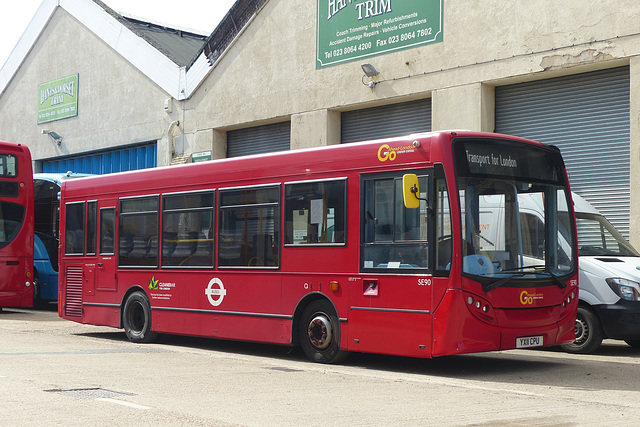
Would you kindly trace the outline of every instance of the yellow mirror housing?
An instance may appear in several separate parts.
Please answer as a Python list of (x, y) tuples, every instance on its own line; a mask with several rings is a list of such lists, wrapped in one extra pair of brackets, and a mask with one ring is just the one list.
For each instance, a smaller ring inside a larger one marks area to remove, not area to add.
[(406, 208), (411, 209), (419, 208), (420, 204), (419, 195), (420, 191), (419, 190), (418, 178), (416, 174), (404, 174), (403, 177), (403, 196), (404, 204)]

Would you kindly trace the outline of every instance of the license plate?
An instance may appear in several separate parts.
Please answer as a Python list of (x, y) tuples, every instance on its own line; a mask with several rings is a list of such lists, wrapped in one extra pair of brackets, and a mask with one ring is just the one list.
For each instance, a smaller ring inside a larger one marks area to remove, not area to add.
[(533, 336), (529, 337), (518, 337), (516, 340), (516, 348), (521, 348), (538, 347), (543, 345), (543, 336)]

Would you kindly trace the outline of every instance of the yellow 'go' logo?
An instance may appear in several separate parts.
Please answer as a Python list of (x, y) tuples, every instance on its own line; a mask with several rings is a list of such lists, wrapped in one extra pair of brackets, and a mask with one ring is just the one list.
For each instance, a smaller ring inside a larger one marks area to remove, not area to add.
[(541, 299), (543, 298), (543, 294), (529, 294), (526, 290), (521, 292), (520, 297), (520, 301), (522, 305), (529, 305), (533, 304), (533, 300), (536, 299)]
[(396, 152), (391, 150), (390, 146), (386, 144), (382, 144), (384, 145), (381, 145), (378, 151), (378, 158), (380, 161), (384, 161), (388, 160), (392, 161), (395, 160), (396, 156)]

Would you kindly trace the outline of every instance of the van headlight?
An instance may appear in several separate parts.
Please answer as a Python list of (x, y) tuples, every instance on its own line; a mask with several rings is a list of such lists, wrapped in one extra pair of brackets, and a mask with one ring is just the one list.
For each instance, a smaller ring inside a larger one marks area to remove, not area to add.
[(640, 283), (626, 279), (618, 278), (607, 278), (606, 281), (613, 291), (621, 298), (625, 300), (632, 301), (640, 301)]

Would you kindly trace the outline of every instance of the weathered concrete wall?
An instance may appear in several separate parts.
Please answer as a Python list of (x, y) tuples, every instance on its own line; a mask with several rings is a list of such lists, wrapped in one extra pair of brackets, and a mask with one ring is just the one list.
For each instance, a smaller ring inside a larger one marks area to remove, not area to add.
[[(62, 8), (58, 8), (15, 77), (10, 83), (0, 100), (0, 138), (27, 144), (31, 149), (35, 160), (43, 159), (148, 141), (160, 140), (159, 152), (167, 153), (167, 131), (173, 119), (180, 117), (179, 104), (175, 102), (172, 116), (164, 112), (164, 101), (168, 95), (92, 33)], [(78, 94), (78, 116), (37, 125), (37, 90), (39, 84), (79, 73)], [(49, 136), (41, 133), (42, 129), (53, 130), (64, 138), (59, 148)]]
[[(494, 127), (494, 90), (496, 86), (631, 64), (631, 234), (633, 243), (640, 247), (640, 191), (635, 184), (640, 166), (640, 61), (640, 38), (637, 27), (640, 3), (635, 0), (588, 2), (579, 1), (559, 2), (550, 0), (510, 2), (488, 0), (476, 5), (458, 1), (444, 1), (443, 42), (345, 63), (319, 70), (315, 68), (317, 2), (305, 0), (270, 0), (226, 52), (191, 98), (173, 102), (173, 113), (164, 113), (163, 102), (170, 96), (120, 56), (62, 8), (58, 8), (28, 57), (0, 99), (0, 138), (29, 145), (37, 160), (148, 141), (158, 141), (158, 165), (169, 164), (172, 155), (211, 150), (213, 158), (226, 158), (226, 134), (227, 130), (291, 120), (291, 149), (340, 143), (340, 112), (425, 97), (432, 97), (432, 129), (461, 128), (492, 131)], [(79, 72), (79, 116), (42, 125), (36, 125), (36, 93), (38, 84)], [(371, 62), (380, 73), (374, 89), (363, 84), (361, 63)], [(65, 138), (59, 149), (41, 129), (54, 130)]]

